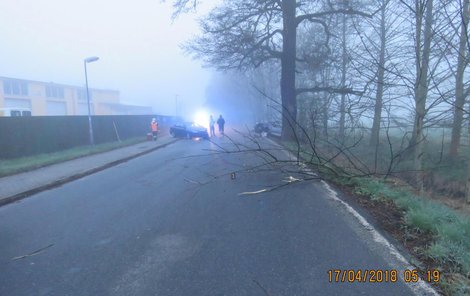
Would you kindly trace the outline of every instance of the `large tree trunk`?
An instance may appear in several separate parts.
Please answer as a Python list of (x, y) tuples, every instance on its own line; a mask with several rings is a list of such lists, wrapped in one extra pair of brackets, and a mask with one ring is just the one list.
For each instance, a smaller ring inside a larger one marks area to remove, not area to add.
[(455, 158), (458, 154), (460, 144), (463, 119), (463, 108), (465, 103), (464, 90), (464, 75), (467, 64), (467, 33), (469, 17), (469, 0), (464, 0), (463, 6), (462, 17), (463, 22), (462, 22), (460, 35), (459, 50), (458, 61), (456, 75), (455, 97), (454, 114), (452, 133), (449, 155)]
[(377, 71), (377, 88), (373, 122), (370, 141), (370, 146), (374, 148), (374, 154), (375, 164), (377, 167), (377, 160), (379, 141), (380, 130), (381, 116), (383, 105), (384, 80), (385, 68), (385, 61), (386, 39), (386, 24), (385, 20), (386, 6), (388, 2), (385, 2), (382, 7), (381, 12), (380, 45), (379, 61)]
[[(417, 78), (415, 90), (415, 107), (416, 111), (415, 118), (414, 135), (415, 141), (413, 157), (417, 189), (421, 192), (423, 191), (423, 167), (422, 162), (423, 158), (424, 126), (424, 119), (426, 111), (426, 99), (428, 91), (428, 75), (430, 54), (432, 34), (433, 14), (433, 0), (428, 0), (426, 4), (423, 42), (422, 53), (422, 57), (420, 60), (420, 38), (417, 38), (417, 74)], [(417, 27), (417, 31), (421, 31), (421, 22), (418, 20), (419, 27)], [(417, 8), (420, 4), (416, 4)], [(417, 3), (420, 0), (416, 0)]]
[(282, 113), (282, 140), (295, 140), (295, 133), (297, 113), (296, 90), (295, 80), (296, 47), (296, 32), (297, 28), (296, 19), (296, 0), (283, 0), (282, 3), (283, 27), (283, 48), (281, 62), (281, 89)]

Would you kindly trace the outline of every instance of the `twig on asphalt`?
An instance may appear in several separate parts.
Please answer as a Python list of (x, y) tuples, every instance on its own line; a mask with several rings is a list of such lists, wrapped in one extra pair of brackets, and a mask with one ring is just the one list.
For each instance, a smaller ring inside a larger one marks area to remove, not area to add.
[(267, 290), (267, 289), (262, 286), (257, 280), (253, 279), (253, 282), (258, 285), (259, 288), (263, 290), (263, 291), (267, 296), (271, 296), (271, 295)]
[(184, 178), (185, 181), (189, 183), (201, 185), (203, 185), (205, 184), (198, 181), (195, 181), (190, 179)]
[(262, 193), (271, 191), (271, 189), (264, 189), (260, 190), (251, 192), (243, 192), (238, 194), (239, 196), (246, 195), (253, 195)]
[(298, 179), (291, 176), (290, 176), (283, 180), (281, 180), (285, 182), (284, 184), (278, 185), (271, 188), (267, 188), (256, 191), (248, 192), (243, 192), (238, 194), (239, 196), (250, 195), (254, 195), (269, 192), (279, 189), (288, 185), (305, 181), (305, 179)]
[(47, 246), (37, 250), (31, 253), (25, 255), (14, 257), (11, 260), (15, 261), (16, 260), (22, 259), (28, 257), (34, 256), (35, 255), (39, 255), (37, 254), (41, 253), (47, 249), (53, 246), (55, 244), (51, 244)]

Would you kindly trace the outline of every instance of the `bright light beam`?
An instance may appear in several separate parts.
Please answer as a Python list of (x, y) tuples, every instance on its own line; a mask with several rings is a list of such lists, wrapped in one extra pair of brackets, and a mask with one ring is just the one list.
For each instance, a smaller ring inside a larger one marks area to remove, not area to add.
[(195, 114), (194, 118), (194, 122), (199, 125), (204, 127), (209, 130), (209, 126), (210, 116), (205, 110), (200, 110)]

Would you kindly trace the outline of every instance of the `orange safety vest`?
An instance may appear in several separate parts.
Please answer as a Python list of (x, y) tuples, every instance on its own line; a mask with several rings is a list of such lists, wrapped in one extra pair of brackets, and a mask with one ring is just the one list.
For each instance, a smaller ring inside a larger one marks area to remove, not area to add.
[(152, 122), (151, 125), (152, 132), (154, 132), (158, 131), (158, 123), (156, 122)]

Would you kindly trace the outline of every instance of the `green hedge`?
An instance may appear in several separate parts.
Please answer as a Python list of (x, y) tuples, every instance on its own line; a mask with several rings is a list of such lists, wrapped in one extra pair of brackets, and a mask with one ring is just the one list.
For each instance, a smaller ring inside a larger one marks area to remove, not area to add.
[[(0, 117), (0, 159), (7, 159), (34, 155), (44, 153), (54, 152), (79, 146), (88, 145), (89, 141), (88, 130), (88, 116), (33, 116), (31, 117)], [(161, 127), (169, 125), (173, 122), (174, 118), (169, 116), (147, 115), (114, 115), (110, 116), (92, 116), (95, 144), (117, 141), (113, 123), (115, 124), (121, 140), (140, 136), (145, 137), (150, 129), (150, 121), (155, 116)]]

